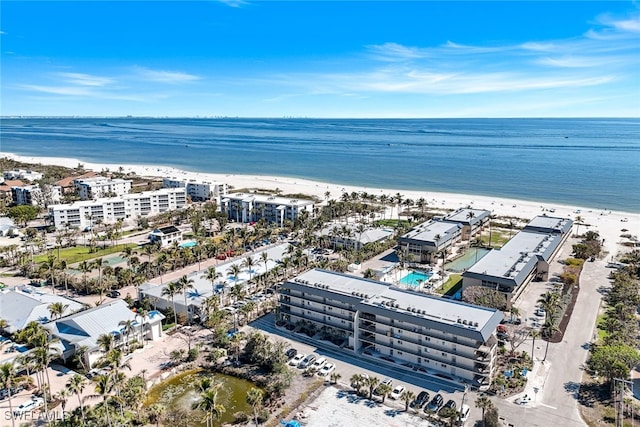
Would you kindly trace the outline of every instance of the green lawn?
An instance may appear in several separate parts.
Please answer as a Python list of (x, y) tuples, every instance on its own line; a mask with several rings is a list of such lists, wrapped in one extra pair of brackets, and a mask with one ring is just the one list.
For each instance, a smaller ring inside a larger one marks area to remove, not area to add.
[[(104, 248), (100, 248), (89, 254), (89, 247), (85, 246), (79, 246), (68, 248), (64, 248), (60, 249), (60, 260), (64, 260), (68, 265), (84, 261), (93, 259), (107, 255), (121, 252), (126, 247), (130, 247), (134, 248), (138, 246), (137, 244), (133, 243), (121, 244), (114, 246)], [(34, 263), (40, 263), (47, 261), (49, 254), (34, 256)], [(58, 253), (58, 249), (54, 249), (49, 252), (50, 253), (57, 257)]]
[(462, 275), (458, 274), (451, 274), (446, 282), (441, 288), (437, 289), (437, 293), (445, 295), (450, 296), (456, 293), (462, 286)]
[(603, 340), (608, 334), (604, 328), (604, 320), (606, 316), (605, 314), (602, 314), (597, 317), (596, 325), (597, 323), (597, 329), (598, 343), (601, 343)]

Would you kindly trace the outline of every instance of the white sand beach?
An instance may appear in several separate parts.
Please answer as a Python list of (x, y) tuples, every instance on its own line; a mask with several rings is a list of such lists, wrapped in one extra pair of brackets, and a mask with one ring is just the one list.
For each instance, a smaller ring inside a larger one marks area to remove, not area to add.
[(72, 158), (42, 157), (24, 156), (0, 152), (0, 157), (6, 157), (20, 162), (48, 164), (74, 168), (81, 164), (87, 169), (97, 172), (104, 170), (117, 171), (121, 168), (126, 173), (132, 172), (142, 177), (181, 177), (214, 181), (226, 183), (236, 189), (244, 188), (279, 189), (284, 194), (302, 193), (315, 196), (322, 200), (326, 200), (325, 193), (330, 192), (330, 198), (339, 199), (343, 192), (363, 192), (379, 195), (383, 194), (392, 195), (399, 193), (405, 198), (416, 200), (423, 197), (430, 206), (453, 209), (469, 206), (478, 209), (486, 209), (492, 211), (495, 216), (506, 216), (520, 218), (527, 220), (537, 215), (545, 215), (575, 219), (579, 215), (582, 219), (581, 231), (593, 230), (597, 232), (605, 239), (604, 246), (605, 253), (614, 256), (618, 253), (621, 230), (625, 229), (632, 235), (640, 236), (640, 214), (608, 210), (604, 207), (598, 209), (587, 207), (566, 205), (484, 196), (437, 192), (426, 192), (409, 190), (372, 188), (333, 184), (297, 178), (272, 176), (205, 173), (190, 172), (168, 167), (148, 165), (125, 165), (87, 162)]

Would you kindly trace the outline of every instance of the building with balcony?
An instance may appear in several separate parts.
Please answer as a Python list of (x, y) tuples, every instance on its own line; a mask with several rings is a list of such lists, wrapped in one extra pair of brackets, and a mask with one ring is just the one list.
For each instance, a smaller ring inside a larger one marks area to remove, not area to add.
[(511, 306), (511, 301), (522, 293), (528, 283), (533, 280), (548, 280), (549, 268), (550, 263), (570, 234), (573, 223), (571, 219), (539, 216), (531, 220), (529, 224), (502, 247), (491, 251), (476, 263), (463, 273), (463, 291), (470, 286), (481, 286), (494, 289), (504, 294), (507, 307)]
[(414, 260), (418, 262), (432, 262), (440, 252), (445, 250), (451, 247), (461, 239), (463, 226), (458, 223), (430, 220), (420, 224), (409, 231), (399, 238), (399, 245), (409, 254), (413, 255)]
[(285, 219), (295, 222), (299, 215), (306, 211), (310, 216), (313, 212), (315, 202), (313, 200), (295, 199), (277, 196), (260, 194), (246, 193), (233, 193), (225, 196), (221, 201), (221, 211), (226, 212), (230, 220), (244, 223), (257, 221), (262, 219), (283, 227)]
[(139, 193), (126, 194), (117, 198), (104, 198), (76, 202), (69, 204), (54, 205), (49, 207), (49, 215), (55, 227), (71, 226), (81, 228), (91, 227), (99, 219), (105, 223), (114, 223), (120, 219), (126, 222), (131, 222), (140, 217), (154, 215), (164, 212), (182, 209), (186, 204), (186, 192), (184, 188), (164, 189)]
[(187, 195), (191, 198), (192, 201), (204, 201), (213, 200), (220, 205), (221, 198), (227, 194), (228, 190), (227, 184), (223, 183), (201, 180), (181, 178), (174, 177), (170, 178), (165, 177), (163, 180), (163, 188), (186, 188)]
[(497, 348), (496, 329), (503, 317), (500, 311), (391, 287), (384, 283), (334, 272), (315, 269), (306, 272), (283, 284), (279, 298), (278, 321), (282, 324), (309, 332), (315, 339), (328, 339), (344, 350), (375, 358), (381, 363), (391, 363), (395, 366), (432, 375), (446, 376), (478, 388), (489, 385), (495, 366)]
[(106, 197), (118, 197), (130, 193), (132, 186), (132, 180), (114, 179), (98, 176), (88, 178), (76, 178), (73, 182), (77, 192), (81, 200), (88, 200)]
[(481, 231), (484, 225), (489, 222), (491, 213), (490, 211), (482, 209), (461, 208), (445, 216), (442, 220), (444, 222), (462, 224), (461, 235), (462, 240), (468, 240)]

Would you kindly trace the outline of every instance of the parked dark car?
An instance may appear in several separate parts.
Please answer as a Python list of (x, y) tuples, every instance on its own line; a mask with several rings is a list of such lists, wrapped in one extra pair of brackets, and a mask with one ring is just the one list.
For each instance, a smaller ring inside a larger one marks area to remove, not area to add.
[(293, 348), (291, 348), (287, 350), (285, 354), (288, 360), (292, 358), (297, 354), (297, 350)]
[(415, 399), (410, 404), (411, 408), (417, 409), (421, 409), (429, 399), (430, 395), (427, 391), (421, 391)]
[(451, 399), (446, 402), (446, 403), (440, 410), (440, 412), (444, 410), (449, 408), (455, 410), (457, 406), (455, 401)]
[(106, 295), (111, 298), (117, 298), (121, 295), (119, 291), (111, 290), (113, 291), (109, 291)]
[(436, 394), (433, 398), (427, 405), (425, 409), (425, 413), (427, 411), (437, 412), (438, 410), (443, 404), (444, 403), (443, 398), (441, 394)]

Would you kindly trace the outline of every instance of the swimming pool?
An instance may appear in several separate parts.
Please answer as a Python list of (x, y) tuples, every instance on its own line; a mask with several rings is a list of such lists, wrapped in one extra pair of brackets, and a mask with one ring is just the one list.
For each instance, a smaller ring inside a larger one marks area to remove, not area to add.
[(490, 249), (480, 248), (469, 248), (464, 255), (457, 259), (445, 265), (445, 270), (453, 272), (463, 272), (472, 266), (478, 261), (483, 258), (486, 254), (490, 252)]
[(418, 271), (413, 271), (405, 276), (400, 280), (400, 284), (408, 285), (411, 286), (416, 287), (427, 281), (431, 277), (431, 273), (422, 272)]
[(193, 247), (197, 245), (197, 242), (195, 241), (186, 241), (182, 243), (181, 242), (180, 247), (184, 248), (188, 248)]

